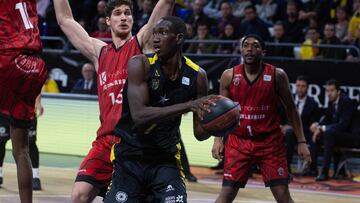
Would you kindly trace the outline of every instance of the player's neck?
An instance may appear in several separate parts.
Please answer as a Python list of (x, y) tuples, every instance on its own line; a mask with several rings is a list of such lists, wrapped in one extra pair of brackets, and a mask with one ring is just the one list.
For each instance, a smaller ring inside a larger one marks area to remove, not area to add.
[(261, 66), (261, 61), (260, 61), (257, 63), (250, 64), (244, 63), (245, 73), (246, 71), (246, 73), (251, 75), (258, 74), (260, 72)]
[(172, 80), (176, 80), (178, 77), (180, 73), (181, 69), (182, 60), (182, 56), (181, 52), (177, 52), (176, 54), (164, 61), (162, 61), (163, 67), (163, 69), (168, 78)]
[(116, 49), (117, 49), (125, 44), (125, 42), (131, 38), (132, 36), (130, 32), (127, 36), (121, 37), (112, 37), (113, 43), (114, 44)]

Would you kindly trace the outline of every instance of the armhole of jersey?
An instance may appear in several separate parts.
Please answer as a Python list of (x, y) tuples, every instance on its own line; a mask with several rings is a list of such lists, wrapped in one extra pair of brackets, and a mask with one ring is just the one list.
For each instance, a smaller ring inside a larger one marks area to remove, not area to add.
[(135, 39), (139, 49), (140, 49), (141, 54), (144, 54), (141, 46), (138, 39), (137, 34), (135, 35)]
[(279, 91), (277, 83), (277, 79), (276, 74), (277, 67), (276, 66), (272, 66), (274, 67), (274, 88), (275, 92), (279, 97)]
[(101, 48), (99, 55), (98, 61), (99, 65), (98, 63), (99, 68), (98, 66), (98, 71), (99, 73), (100, 61), (102, 56), (103, 50), (107, 45), (106, 45), (102, 47)]

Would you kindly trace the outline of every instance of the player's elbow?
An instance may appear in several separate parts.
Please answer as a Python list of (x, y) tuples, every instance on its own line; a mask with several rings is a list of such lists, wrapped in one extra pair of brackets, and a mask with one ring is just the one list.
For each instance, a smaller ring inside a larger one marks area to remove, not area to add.
[(143, 116), (139, 113), (134, 113), (131, 115), (134, 125), (135, 128), (140, 128), (145, 125), (146, 121), (145, 123), (145, 119), (143, 119)]
[(210, 136), (208, 133), (202, 130), (195, 130), (194, 128), (194, 134), (195, 138), (199, 141), (203, 141), (208, 139)]

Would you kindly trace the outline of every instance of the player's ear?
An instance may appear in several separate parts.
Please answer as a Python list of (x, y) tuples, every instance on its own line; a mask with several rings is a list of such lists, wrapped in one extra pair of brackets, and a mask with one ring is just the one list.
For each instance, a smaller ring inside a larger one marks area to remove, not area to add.
[(184, 34), (183, 33), (179, 33), (178, 35), (177, 33), (177, 38), (176, 41), (177, 39), (177, 44), (182, 44), (184, 40)]
[(107, 26), (111, 26), (110, 19), (110, 17), (106, 17), (106, 22)]
[(266, 54), (266, 50), (263, 50), (262, 55), (263, 56), (267, 55)]

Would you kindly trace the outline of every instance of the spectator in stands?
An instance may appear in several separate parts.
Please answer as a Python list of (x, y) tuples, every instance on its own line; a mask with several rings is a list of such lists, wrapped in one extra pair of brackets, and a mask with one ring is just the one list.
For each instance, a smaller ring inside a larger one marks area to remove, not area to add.
[(257, 4), (256, 4), (255, 8), (256, 7), (257, 14), (259, 17), (261, 19), (267, 23), (269, 24), (273, 24), (273, 18), (277, 9), (277, 4), (275, 1), (271, 0), (261, 0), (261, 3)]
[(216, 0), (208, 0), (208, 2), (205, 6), (204, 9), (204, 13), (209, 17), (213, 19), (219, 19), (221, 17), (220, 6), (220, 5), (222, 1)]
[[(220, 40), (237, 40), (238, 38), (237, 33), (236, 33), (234, 25), (230, 23), (229, 23), (225, 25), (225, 29), (223, 33), (220, 34)], [(226, 54), (230, 54), (234, 52), (234, 48), (235, 48), (234, 44), (222, 44), (219, 46), (218, 53)]]
[(98, 21), (100, 17), (105, 17), (105, 11), (106, 1), (104, 0), (100, 0), (97, 4), (97, 13), (92, 19), (90, 23), (90, 33), (96, 31), (97, 29)]
[(268, 56), (287, 57), (294, 57), (293, 47), (278, 45), (280, 43), (287, 43), (285, 36), (285, 30), (284, 25), (281, 21), (277, 21), (274, 25), (274, 35), (270, 40), (270, 42), (274, 43), (276, 45), (271, 45), (267, 46), (266, 51), (266, 55)]
[(233, 6), (233, 15), (237, 17), (241, 20), (244, 18), (245, 12), (244, 13), (245, 8), (253, 4), (252, 3), (250, 0), (236, 0), (235, 4)]
[[(302, 0), (301, 3), (301, 8), (299, 10), (299, 20), (309, 20), (316, 17), (317, 8), (319, 3), (319, 1), (315, 0)], [(322, 1), (321, 3), (323, 3)]]
[(341, 93), (339, 82), (333, 79), (327, 81), (325, 87), (327, 96), (330, 102), (322, 119), (320, 119), (320, 122), (316, 122), (311, 125), (310, 129), (312, 133), (312, 140), (314, 144), (310, 147), (312, 148), (311, 152), (313, 164), (314, 168), (317, 163), (317, 153), (321, 146), (322, 141), (324, 145), (324, 161), (322, 165), (322, 170), (319, 176), (315, 177), (317, 181), (323, 181), (329, 179), (329, 170), (330, 164), (334, 149), (337, 146), (347, 146), (352, 145), (357, 138), (353, 136), (355, 135), (345, 133), (350, 131), (350, 125), (353, 118), (353, 115), (356, 110), (356, 106), (354, 102), (346, 95)]
[(96, 81), (94, 76), (95, 72), (95, 68), (93, 64), (89, 63), (85, 63), (82, 67), (82, 74), (83, 78), (78, 80), (74, 86), (71, 91), (71, 93), (84, 94), (97, 94), (97, 86)]
[(44, 84), (43, 89), (42, 87), (42, 92), (49, 93), (59, 93), (60, 91), (58, 85), (56, 81), (50, 77), (50, 74), (48, 74), (48, 77)]
[(217, 20), (217, 28), (219, 33), (224, 33), (225, 31), (225, 26), (229, 24), (231, 24), (237, 29), (240, 24), (240, 19), (236, 18), (232, 13), (232, 8), (230, 3), (225, 1), (220, 4), (221, 17)]
[[(360, 0), (354, 0), (353, 6), (354, 10), (353, 16), (351, 17), (348, 28), (349, 38), (355, 38), (359, 37), (359, 35), (357, 31), (357, 28), (360, 23)], [(349, 39), (350, 42), (353, 39)]]
[[(186, 33), (185, 40), (189, 40), (194, 38), (195, 34), (194, 29), (191, 24), (187, 23), (185, 24), (186, 26), (186, 31), (187, 31)], [(185, 52), (188, 48), (190, 44), (191, 43), (186, 43), (186, 41), (183, 45), (183, 51)]]
[[(333, 59), (342, 60), (346, 58), (346, 53), (344, 48), (337, 48), (321, 47), (320, 50), (319, 56), (318, 56), (315, 58), (322, 59)], [(323, 33), (324, 35), (323, 39), (322, 39), (320, 44), (323, 45), (340, 45), (342, 44), (340, 40), (336, 37), (335, 32), (335, 24), (331, 23), (326, 23), (324, 29)]]
[(285, 39), (287, 42), (294, 43), (300, 43), (304, 41), (304, 37), (303, 30), (305, 26), (305, 22), (301, 20), (298, 18), (299, 14), (298, 5), (295, 1), (288, 1), (286, 8), (287, 19), (284, 23), (285, 31)]
[(140, 11), (136, 13), (135, 12), (134, 21), (134, 25), (133, 27), (134, 33), (137, 33), (143, 25), (145, 25), (148, 21), (154, 8), (156, 4), (156, 1), (154, 0), (140, 0), (139, 4), (140, 8)]
[(307, 40), (303, 42), (303, 46), (301, 46), (300, 51), (300, 55), (301, 59), (308, 60), (313, 59), (317, 56), (319, 55), (319, 47), (313, 47), (308, 45), (320, 45), (320, 34), (317, 30), (316, 28), (312, 28), (310, 27), (307, 32), (306, 36)]
[[(214, 43), (192, 43), (189, 47), (187, 51), (189, 53), (196, 53), (200, 54), (205, 53), (213, 53), (216, 51), (217, 47), (218, 46)], [(208, 25), (204, 23), (205, 24), (199, 24), (197, 28), (197, 35), (192, 39), (197, 40), (207, 40), (216, 39), (211, 35), (209, 34), (209, 30)]]
[(212, 19), (209, 18), (204, 12), (204, 8), (206, 1), (204, 0), (195, 0), (192, 4), (192, 13), (184, 20), (186, 23), (190, 23), (193, 27), (193, 28), (197, 29), (198, 24), (207, 22), (209, 25), (210, 28), (214, 23), (213, 23)]
[[(319, 110), (318, 105), (312, 97), (307, 96), (309, 84), (308, 78), (305, 76), (298, 76), (296, 80), (296, 88), (295, 101), (296, 107), (301, 117), (304, 132), (306, 140), (308, 144), (310, 143), (312, 138), (310, 130), (310, 126), (313, 122), (317, 121), (318, 112)], [(291, 166), (290, 168), (295, 147), (297, 143), (296, 137), (293, 129), (291, 124), (287, 123), (281, 127), (283, 133), (285, 134), (286, 140), (287, 162), (289, 171), (291, 171)], [(313, 175), (316, 176), (316, 174)]]
[(106, 19), (104, 17), (100, 17), (98, 20), (98, 26), (97, 24), (98, 29), (94, 32), (91, 33), (90, 36), (96, 38), (111, 38), (111, 31), (109, 29), (107, 24), (106, 23)]
[[(352, 48), (351, 47), (348, 51), (346, 59), (346, 61), (353, 62), (358, 62), (360, 61), (360, 57), (358, 52), (354, 49)], [(353, 40), (348, 42), (349, 45), (353, 45), (357, 47), (359, 50), (360, 48), (360, 23), (357, 28), (357, 32), (359, 37), (355, 38), (350, 38)]]
[(255, 6), (252, 5), (245, 8), (245, 17), (243, 21), (240, 26), (239, 33), (240, 31), (240, 36), (244, 36), (250, 34), (255, 34), (260, 36), (263, 40), (268, 41), (270, 40), (270, 34), (268, 29), (269, 25), (259, 18), (257, 15)]
[(344, 41), (345, 36), (347, 36), (348, 22), (347, 16), (347, 12), (345, 7), (338, 7), (336, 13), (337, 20), (336, 27), (336, 37), (341, 40), (339, 41)]

